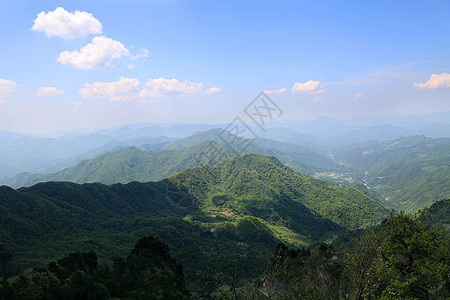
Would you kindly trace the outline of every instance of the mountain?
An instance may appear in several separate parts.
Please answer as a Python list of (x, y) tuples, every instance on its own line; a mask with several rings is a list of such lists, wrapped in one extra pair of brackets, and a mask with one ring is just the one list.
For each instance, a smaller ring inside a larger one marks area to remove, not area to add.
[(3, 181), (3, 184), (14, 187), (30, 186), (38, 182), (53, 181), (68, 181), (78, 183), (89, 183), (98, 182), (106, 184), (125, 183), (136, 181), (144, 182), (161, 180), (185, 169), (198, 166), (202, 163), (199, 156), (208, 143), (207, 141), (179, 150), (162, 150), (157, 152), (140, 150), (132, 147), (125, 148), (112, 152), (105, 153), (88, 160), (84, 160), (72, 167), (50, 174), (38, 174), (22, 173)]
[(450, 194), (450, 139), (446, 138), (433, 139), (425, 136), (406, 137), (387, 142), (377, 143), (370, 143), (358, 146), (347, 146), (333, 156), (343, 166), (348, 168), (355, 178), (366, 183), (367, 187), (375, 190), (386, 197), (397, 209), (412, 213), (440, 199), (447, 198)]
[(17, 169), (14, 168), (5, 163), (0, 162), (0, 181), (9, 177), (17, 173)]
[[(130, 147), (98, 155), (92, 159), (81, 161), (74, 166), (51, 174), (20, 173), (12, 177), (0, 180), (0, 183), (14, 188), (30, 186), (38, 182), (53, 181), (67, 181), (79, 183), (87, 183), (98, 182), (106, 184), (125, 183), (136, 181), (144, 182), (161, 180), (188, 168), (196, 167), (206, 164), (213, 164), (225, 159), (236, 155), (235, 151), (223, 142), (220, 136), (224, 131), (220, 129), (214, 129), (204, 132), (198, 132), (191, 136), (173, 141), (164, 137), (147, 139), (148, 144), (141, 144), (138, 149)], [(275, 155), (284, 163), (299, 171), (310, 174), (335, 167), (335, 163), (328, 157), (297, 145), (264, 139), (248, 140), (236, 138), (249, 145), (243, 153), (255, 153), (265, 155)], [(107, 145), (98, 150), (90, 150), (92, 154), (106, 149)], [(156, 152), (139, 150), (142, 149), (160, 149), (164, 149)], [(215, 156), (211, 161), (210, 155)]]
[[(228, 209), (237, 214), (251, 214), (269, 221), (293, 225), (302, 219), (292, 214), (297, 209), (303, 212), (310, 211), (312, 215), (328, 219), (345, 228), (354, 228), (379, 222), (383, 216), (389, 213), (389, 209), (355, 189), (347, 186), (339, 187), (328, 181), (317, 179), (305, 174), (300, 173), (282, 164), (276, 157), (247, 154), (223, 161), (213, 166), (206, 166), (187, 170), (171, 177), (169, 181), (178, 187), (184, 189), (198, 201), (197, 205), (206, 211), (212, 211)], [(295, 230), (305, 230), (301, 226)], [(289, 216), (283, 218), (283, 214)]]
[(204, 277), (201, 273), (214, 266), (227, 274), (232, 274), (233, 267), (229, 262), (234, 259), (242, 268), (244, 278), (255, 278), (264, 267), (266, 254), (281, 241), (293, 247), (307, 246), (345, 230), (377, 223), (388, 214), (390, 210), (351, 187), (343, 187), (296, 172), (273, 157), (250, 154), (228, 159), (213, 166), (206, 165), (202, 167), (185, 170), (170, 178), (159, 182), (116, 184), (109, 186), (97, 183), (80, 185), (75, 183), (59, 182), (40, 183), (28, 188), (12, 189), (6, 186), (0, 187), (0, 246), (9, 250), (14, 259), (3, 273), (13, 275), (29, 267), (39, 266), (71, 252), (84, 252), (93, 250), (102, 258), (113, 260), (118, 256), (122, 256), (139, 238), (149, 235), (157, 236), (169, 245), (175, 258), (184, 266), (187, 284), (191, 289), (204, 290)]
[[(274, 122), (274, 125), (284, 125), (280, 128), (275, 128), (278, 133), (274, 135), (270, 134), (270, 129), (268, 138), (283, 141), (287, 141), (301, 145), (305, 145), (305, 139), (311, 146), (309, 147), (317, 151), (326, 151), (333, 150), (346, 145), (378, 141), (386, 141), (402, 137), (416, 135), (421, 133), (414, 130), (405, 128), (391, 123), (384, 123), (384, 119), (372, 124), (364, 124), (364, 122), (356, 122), (349, 120), (341, 120), (324, 117), (311, 121), (298, 120)], [(280, 139), (279, 137), (283, 137), (283, 132), (286, 137)]]

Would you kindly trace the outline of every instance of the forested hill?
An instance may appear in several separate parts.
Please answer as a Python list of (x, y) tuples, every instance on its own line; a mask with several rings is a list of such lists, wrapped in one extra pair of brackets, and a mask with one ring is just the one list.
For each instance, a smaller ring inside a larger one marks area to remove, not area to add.
[[(288, 214), (294, 211), (293, 207), (305, 207), (314, 215), (329, 219), (345, 228), (353, 228), (378, 223), (390, 210), (352, 187), (338, 187), (333, 183), (315, 178), (298, 172), (282, 164), (276, 157), (247, 154), (224, 161), (213, 166), (205, 166), (184, 171), (168, 179), (176, 185), (186, 189), (195, 199), (203, 210), (216, 209), (215, 199), (227, 199), (223, 201), (219, 200), (221, 207), (237, 212), (248, 213), (271, 220), (277, 220), (282, 219), (283, 214)], [(284, 221), (289, 222), (298, 222), (298, 218), (292, 216)]]
[(416, 214), (416, 218), (425, 219), (429, 223), (437, 226), (442, 227), (450, 232), (450, 199), (444, 199), (435, 202), (432, 204), (420, 210)]
[(351, 187), (338, 187), (332, 183), (299, 173), (284, 165), (275, 157), (251, 154), (232, 158), (215, 165), (189, 169), (160, 182), (117, 184), (109, 186), (97, 183), (89, 184), (79, 184), (63, 182), (49, 182), (15, 190), (5, 186), (0, 187), (0, 246), (12, 253), (12, 262), (1, 272), (13, 275), (27, 267), (38, 266), (72, 252), (94, 251), (102, 258), (113, 259), (124, 254), (140, 238), (147, 235), (158, 236), (169, 245), (176, 259), (185, 267), (187, 282), (190, 288), (200, 289), (205, 279), (198, 274), (213, 264), (231, 272), (230, 259), (235, 259), (246, 272), (243, 276), (256, 277), (264, 263), (264, 256), (280, 241), (294, 247), (307, 246), (348, 229), (375, 224), (384, 218), (390, 210)]

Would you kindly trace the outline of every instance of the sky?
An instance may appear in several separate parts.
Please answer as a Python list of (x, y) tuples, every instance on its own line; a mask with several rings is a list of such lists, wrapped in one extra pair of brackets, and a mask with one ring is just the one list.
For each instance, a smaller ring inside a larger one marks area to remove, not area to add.
[(323, 116), (338, 118), (367, 117), (402, 114), (414, 114), (450, 111), (450, 0), (413, 1), (246, 1), (176, 0), (6, 1), (0, 0), (0, 130), (36, 133), (85, 128), (98, 128), (137, 123), (226, 123), (243, 114), (244, 110), (263, 90), (282, 111), (281, 119), (312, 119)]

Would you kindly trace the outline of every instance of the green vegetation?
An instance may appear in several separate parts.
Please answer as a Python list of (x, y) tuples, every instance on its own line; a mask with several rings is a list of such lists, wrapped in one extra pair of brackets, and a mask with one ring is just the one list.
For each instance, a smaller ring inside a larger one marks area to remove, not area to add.
[[(261, 218), (276, 225), (283, 225), (303, 234), (309, 234), (315, 238), (320, 238), (327, 232), (340, 230), (336, 224), (343, 228), (351, 229), (377, 224), (391, 211), (384, 206), (351, 187), (339, 187), (328, 181), (317, 179), (295, 171), (284, 165), (276, 157), (248, 154), (225, 161), (213, 166), (205, 166), (184, 171), (170, 178), (169, 181), (176, 186), (189, 192), (198, 203), (199, 207), (206, 212), (228, 209), (234, 215), (245, 215), (250, 214)], [(212, 200), (215, 195), (221, 195), (224, 200), (220, 205), (213, 205)]]
[(447, 232), (429, 226), (423, 221), (418, 221), (402, 213), (396, 216), (392, 215), (378, 227), (362, 236), (357, 243), (352, 245), (344, 252), (338, 252), (326, 244), (322, 244), (317, 250), (311, 253), (303, 249), (297, 250), (292, 250), (282, 244), (277, 246), (262, 278), (256, 281), (255, 285), (240, 291), (240, 298), (245, 299), (257, 299), (267, 297), (281, 299), (447, 299), (450, 295), (450, 280), (448, 276), (450, 269), (450, 238)]
[(443, 228), (450, 231), (450, 199), (444, 199), (436, 202), (418, 211), (415, 216), (417, 218), (426, 220), (430, 224)]
[(184, 267), (187, 286), (195, 294), (206, 292), (205, 280), (208, 274), (216, 274), (226, 282), (232, 272), (231, 260), (244, 269), (242, 277), (247, 280), (261, 274), (265, 263), (265, 256), (277, 243), (282, 242), (292, 247), (304, 247), (350, 229), (367, 226), (378, 222), (391, 211), (352, 187), (338, 187), (334, 184), (299, 173), (284, 165), (277, 158), (252, 154), (232, 158), (213, 166), (206, 166), (186, 170), (168, 179), (159, 182), (116, 184), (109, 186), (97, 183), (82, 185), (64, 182), (49, 182), (15, 190), (5, 186), (0, 187), (0, 249), (2, 273), (4, 277), (14, 276), (28, 268), (42, 266), (57, 258), (73, 252), (95, 251), (101, 259), (113, 260), (126, 254), (127, 250), (142, 237), (150, 235), (157, 236), (169, 246), (173, 255)]
[(39, 268), (27, 270), (20, 275), (7, 281), (0, 281), (0, 299), (20, 300), (25, 299), (138, 299), (188, 299), (190, 294), (186, 288), (181, 265), (177, 265), (170, 255), (168, 246), (152, 236), (140, 239), (125, 260), (119, 258), (115, 260), (113, 266), (106, 261), (99, 265), (95, 252), (90, 251), (86, 253), (73, 253), (57, 261), (50, 262), (46, 268)]
[(437, 200), (447, 198), (450, 193), (450, 139), (434, 139), (423, 136), (415, 136), (395, 140), (385, 143), (373, 143), (369, 145), (356, 147), (354, 146), (337, 154), (336, 158), (348, 168), (355, 168), (351, 172), (356, 179), (367, 182), (367, 186), (388, 198), (397, 210), (403, 210), (409, 213), (413, 213)]
[[(228, 258), (227, 265), (216, 266), (221, 273), (206, 267), (204, 277), (210, 288), (201, 294), (187, 292), (183, 276), (183, 268), (172, 259), (167, 245), (150, 236), (140, 239), (125, 260), (118, 258), (112, 263), (105, 261), (99, 264), (95, 252), (73, 253), (44, 267), (27, 270), (20, 275), (6, 280), (0, 280), (0, 299), (187, 299), (191, 297), (198, 299), (382, 299), (446, 299), (450, 297), (450, 237), (448, 232), (427, 224), (424, 218), (417, 218), (401, 213), (397, 215), (392, 214), (378, 226), (363, 233), (357, 232), (356, 239), (343, 250), (337, 250), (332, 246), (324, 243), (313, 250), (303, 248), (291, 249), (282, 243), (277, 245), (262, 274), (252, 281), (242, 281), (243, 276), (248, 270), (248, 264)], [(265, 227), (253, 218), (242, 218), (236, 232), (244, 239), (254, 241), (260, 239), (258, 227)], [(192, 261), (201, 262), (201, 257), (191, 256)], [(194, 248), (185, 245), (189, 252)], [(249, 262), (255, 257), (247, 257)], [(233, 275), (226, 279), (226, 274)]]

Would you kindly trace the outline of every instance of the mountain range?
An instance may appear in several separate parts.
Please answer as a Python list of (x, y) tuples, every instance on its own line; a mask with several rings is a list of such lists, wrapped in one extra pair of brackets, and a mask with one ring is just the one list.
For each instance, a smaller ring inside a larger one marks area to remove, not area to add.
[(8, 269), (9, 274), (16, 274), (27, 267), (38, 266), (70, 252), (94, 250), (101, 258), (113, 259), (124, 254), (128, 248), (140, 238), (147, 235), (158, 236), (169, 245), (174, 256), (184, 266), (188, 286), (194, 289), (201, 289), (201, 271), (213, 265), (230, 270), (229, 261), (232, 257), (248, 270), (245, 276), (256, 276), (264, 262), (264, 255), (280, 241), (295, 247), (306, 246), (350, 229), (370, 226), (376, 224), (389, 214), (392, 210), (351, 187), (339, 187), (332, 183), (300, 173), (284, 165), (276, 157), (248, 154), (227, 159), (213, 166), (205, 165), (201, 167), (188, 169), (161, 181), (156, 182), (104, 185), (99, 183), (83, 184), (60, 182), (49, 182), (15, 190), (5, 186), (0, 188), (0, 245), (10, 250), (14, 258)]

